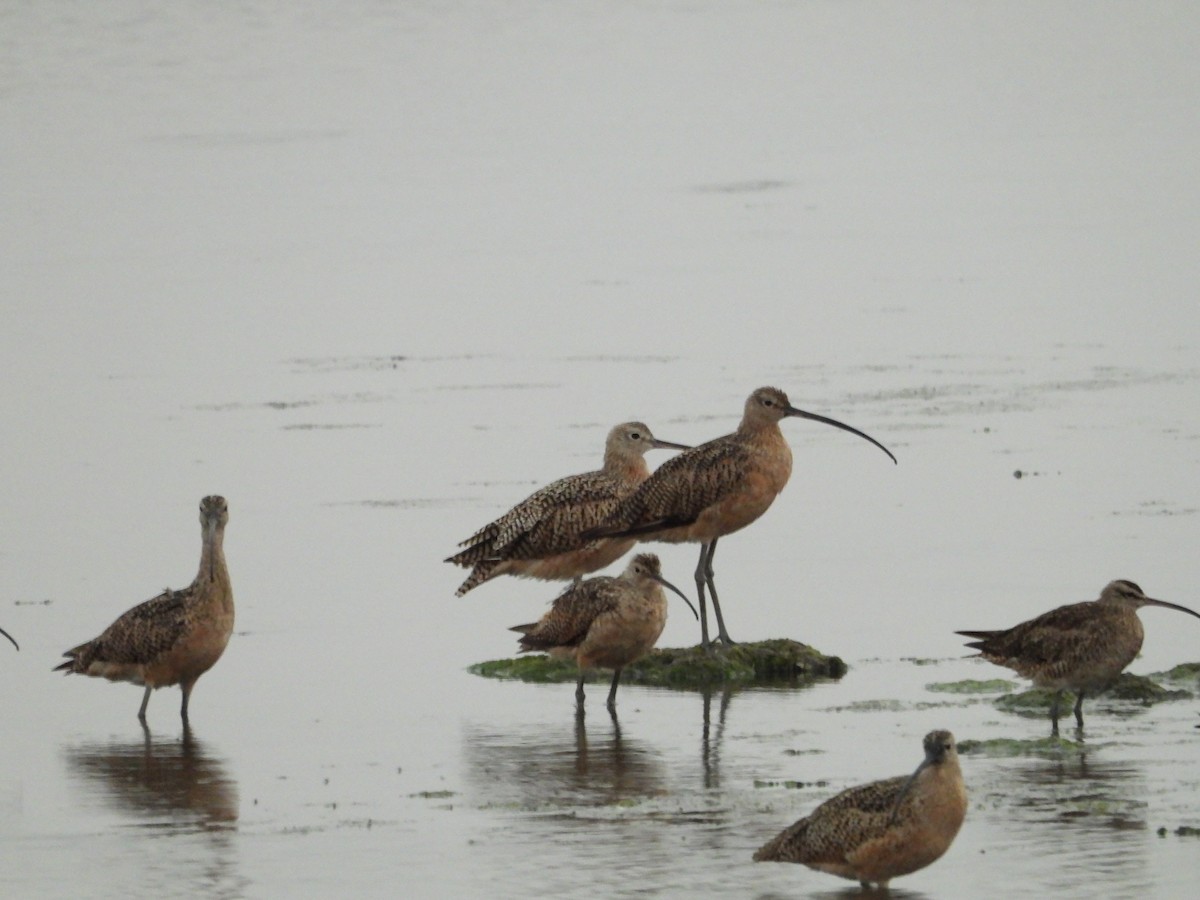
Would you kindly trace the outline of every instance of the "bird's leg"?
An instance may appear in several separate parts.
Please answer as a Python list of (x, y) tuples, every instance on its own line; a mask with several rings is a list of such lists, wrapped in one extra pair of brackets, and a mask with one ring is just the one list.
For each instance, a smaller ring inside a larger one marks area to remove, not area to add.
[(715, 589), (714, 574), (712, 563), (717, 542), (715, 538), (708, 546), (708, 551), (704, 558), (705, 568), (705, 578), (712, 601), (718, 626), (718, 638), (727, 645), (732, 645), (736, 643), (729, 635), (724, 624), (717, 593)]
[(181, 683), (182, 698), (181, 709), (181, 718), (184, 723), (188, 723), (188, 707), (190, 695), (195, 683), (195, 680)]
[(615, 714), (616, 708), (616, 704), (615, 700), (621, 673), (621, 668), (615, 668), (613, 677), (609, 694), (607, 700), (607, 706), (611, 713)]
[(1061, 689), (1055, 692), (1051, 707), (1050, 713), (1052, 724), (1052, 737), (1057, 737), (1059, 733), (1058, 725), (1059, 711), (1062, 691)]
[(151, 695), (152, 687), (147, 684), (138, 714), (138, 719), (143, 723), (145, 723), (147, 706)]
[(584, 689), (584, 672), (582, 668), (580, 668), (577, 682), (577, 686), (575, 696), (578, 705), (582, 706), (585, 698)]
[(707, 554), (708, 544), (701, 544), (699, 560), (695, 573), (695, 578), (699, 602), (700, 618), (702, 633), (701, 648), (707, 651), (710, 647), (708, 635), (707, 612), (705, 594), (705, 559)]
[(1084, 691), (1080, 690), (1078, 693), (1076, 702), (1074, 708), (1074, 714), (1077, 722), (1077, 726), (1080, 731), (1082, 731), (1084, 726), (1082, 711), (1082, 706), (1084, 698)]

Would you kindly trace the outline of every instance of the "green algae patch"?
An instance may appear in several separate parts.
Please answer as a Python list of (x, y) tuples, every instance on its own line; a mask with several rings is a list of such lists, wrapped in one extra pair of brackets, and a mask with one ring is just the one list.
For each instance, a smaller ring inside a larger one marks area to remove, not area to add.
[(1153, 673), (1150, 677), (1157, 681), (1164, 681), (1174, 683), (1190, 684), (1200, 687), (1200, 662), (1192, 662), (1178, 665), (1164, 672)]
[(559, 660), (543, 655), (536, 655), (480, 662), (469, 667), (470, 672), (485, 677), (516, 680), (535, 683), (556, 683), (575, 680), (577, 676), (577, 668), (573, 662)]
[(1003, 679), (979, 680), (973, 679), (960, 680), (962, 681), (950, 682), (932, 683), (925, 686), (927, 690), (935, 692), (961, 694), (982, 694), (1011, 693), (1016, 687), (1016, 683)]
[(828, 782), (823, 780), (808, 782), (793, 780), (767, 780), (755, 779), (752, 786), (757, 789), (772, 788), (780, 787), (791, 790), (815, 788), (824, 788), (828, 787)]
[[(683, 688), (730, 684), (742, 686), (807, 684), (818, 679), (838, 679), (846, 673), (848, 667), (840, 657), (826, 655), (805, 644), (787, 639), (775, 639), (758, 642), (715, 647), (709, 653), (699, 647), (658, 649), (622, 670), (622, 683)], [(575, 663), (540, 655), (533, 655), (476, 663), (467, 670), (479, 676), (539, 683), (575, 682), (579, 674)], [(611, 678), (610, 672), (600, 670), (588, 672), (584, 679), (590, 682), (605, 681)]]
[[(1097, 694), (1096, 698), (1129, 702), (1146, 707), (1157, 703), (1189, 698), (1193, 695), (1185, 690), (1171, 690), (1164, 688), (1146, 677), (1123, 673), (1112, 686)], [(1001, 696), (994, 701), (997, 708), (1021, 715), (1038, 716), (1048, 715), (1054, 699), (1055, 691), (1043, 688), (1036, 688), (1023, 692)], [(1060, 706), (1060, 718), (1069, 718), (1076, 699), (1072, 692), (1064, 690)], [(1085, 699), (1085, 704), (1094, 698), (1089, 694)]]
[(997, 758), (1008, 758), (1028, 756), (1057, 758), (1067, 754), (1082, 752), (1085, 745), (1079, 742), (1055, 736), (1038, 739), (1025, 740), (1002, 738), (987, 740), (962, 740), (957, 745), (958, 752), (963, 755), (983, 756)]

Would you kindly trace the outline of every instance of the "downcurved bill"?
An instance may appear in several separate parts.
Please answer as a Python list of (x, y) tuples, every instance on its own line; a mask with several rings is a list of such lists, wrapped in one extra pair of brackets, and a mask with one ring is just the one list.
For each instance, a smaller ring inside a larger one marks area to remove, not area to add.
[(1165, 608), (1172, 609), (1189, 614), (1200, 619), (1200, 614), (1193, 610), (1187, 607), (1169, 602), (1149, 598), (1145, 598), (1145, 605), (1157, 606)]
[(889, 825), (894, 823), (898, 814), (902, 803), (905, 797), (916, 781), (921, 772), (933, 763), (932, 757), (926, 756), (913, 773), (903, 785), (897, 794), (889, 821)]
[(834, 419), (811, 413), (789, 406), (785, 412), (788, 416), (808, 419), (826, 424), (854, 434), (874, 444), (892, 459), (893, 463), (897, 463), (895, 456), (882, 444), (865, 433)]
[(0, 633), (10, 641), (19, 652), (19, 646), (13, 637), (7, 632), (0, 628)]
[(682, 598), (689, 607), (698, 621), (699, 618), (697, 610), (687, 597), (676, 587), (665, 579), (659, 576), (651, 575), (650, 577), (675, 593)]

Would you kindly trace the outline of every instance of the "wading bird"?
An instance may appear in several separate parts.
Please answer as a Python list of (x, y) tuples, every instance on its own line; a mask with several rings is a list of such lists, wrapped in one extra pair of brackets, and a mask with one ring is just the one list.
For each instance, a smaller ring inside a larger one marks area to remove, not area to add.
[(667, 615), (667, 602), (662, 587), (667, 587), (683, 598), (695, 615), (695, 609), (680, 591), (662, 577), (659, 559), (656, 554), (637, 554), (619, 577), (596, 576), (568, 588), (554, 600), (551, 607), (538, 622), (511, 628), (522, 635), (519, 641), (520, 652), (545, 651), (558, 658), (574, 658), (579, 667), (576, 695), (577, 704), (584, 703), (584, 671), (593, 667), (612, 668), (614, 673), (607, 701), (608, 708), (615, 712), (615, 699), (622, 668), (647, 654), (652, 648), (664, 629)]
[(547, 580), (574, 580), (606, 566), (623, 556), (635, 544), (635, 538), (582, 540), (581, 533), (605, 520), (623, 499), (650, 475), (643, 455), (650, 449), (688, 449), (683, 445), (657, 439), (643, 422), (627, 422), (610, 429), (606, 442), (603, 467), (595, 471), (564, 477), (542, 488), (458, 545), (467, 548), (444, 560), (473, 570), (455, 593), (461, 597), (481, 583), (503, 574)]
[(754, 853), (753, 860), (801, 863), (813, 869), (860, 882), (864, 888), (873, 883), (885, 889), (891, 879), (923, 869), (942, 856), (956, 837), (967, 812), (967, 797), (952, 733), (941, 730), (928, 733), (924, 739), (925, 758), (912, 776), (901, 776), (849, 788), (819, 805), (812, 813), (789, 827)]
[(990, 662), (1007, 667), (1032, 680), (1036, 686), (1056, 691), (1051, 710), (1052, 734), (1058, 734), (1059, 705), (1063, 691), (1069, 690), (1076, 694), (1074, 712), (1078, 728), (1083, 729), (1082, 705), (1085, 694), (1101, 690), (1113, 682), (1137, 655), (1143, 645), (1144, 631), (1137, 611), (1145, 606), (1157, 606), (1180, 611), (1200, 618), (1200, 614), (1183, 606), (1147, 597), (1138, 585), (1128, 580), (1115, 580), (1106, 585), (1098, 599), (1062, 606), (1005, 630), (987, 631), (957, 631), (960, 635), (979, 639), (966, 645), (980, 651), (979, 655)]
[(96, 638), (63, 653), (69, 660), (54, 669), (146, 686), (138, 717), (144, 723), (152, 689), (178, 684), (182, 691), (181, 718), (187, 723), (189, 696), (198, 678), (219, 660), (231, 635), (234, 622), (234, 602), (223, 550), (223, 534), (229, 516), (225, 498), (213, 495), (201, 499), (202, 550), (198, 574), (191, 585), (181, 590), (169, 590), (126, 611)]
[(745, 527), (763, 515), (789, 480), (792, 468), (792, 453), (778, 425), (785, 417), (799, 417), (834, 426), (872, 442), (896, 462), (892, 453), (875, 439), (841, 422), (792, 407), (786, 394), (777, 388), (763, 387), (754, 391), (745, 402), (743, 417), (736, 432), (707, 442), (669, 459), (622, 501), (604, 524), (584, 532), (583, 537), (635, 538), (673, 543), (698, 542), (701, 546), (695, 578), (698, 593), (703, 647), (709, 647), (705, 586), (712, 598), (719, 639), (728, 644), (734, 643), (725, 626), (713, 578), (713, 558), (718, 539)]

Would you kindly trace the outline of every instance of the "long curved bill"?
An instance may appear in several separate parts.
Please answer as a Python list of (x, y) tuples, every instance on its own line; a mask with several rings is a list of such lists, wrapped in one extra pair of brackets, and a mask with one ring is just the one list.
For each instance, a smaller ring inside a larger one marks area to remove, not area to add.
[(19, 651), (19, 646), (13, 637), (7, 632), (0, 628), (0, 633), (5, 637), (11, 642), (12, 642), (15, 648)]
[(903, 785), (897, 795), (889, 820), (889, 824), (894, 822), (905, 797), (920, 774), (927, 767), (932, 764), (932, 760), (927, 756)]
[(834, 419), (811, 413), (789, 406), (786, 411), (787, 416), (804, 418), (823, 423), (857, 435), (875, 445), (891, 458), (894, 464), (898, 464), (894, 455), (883, 444), (861, 431)]
[(665, 579), (660, 576), (651, 575), (652, 578), (681, 597), (691, 610), (698, 622), (699, 618), (697, 610), (687, 597), (676, 587)]
[(1189, 614), (1200, 619), (1200, 614), (1193, 610), (1187, 607), (1169, 602), (1150, 598), (1145, 598), (1145, 604), (1155, 606), (1172, 609)]

